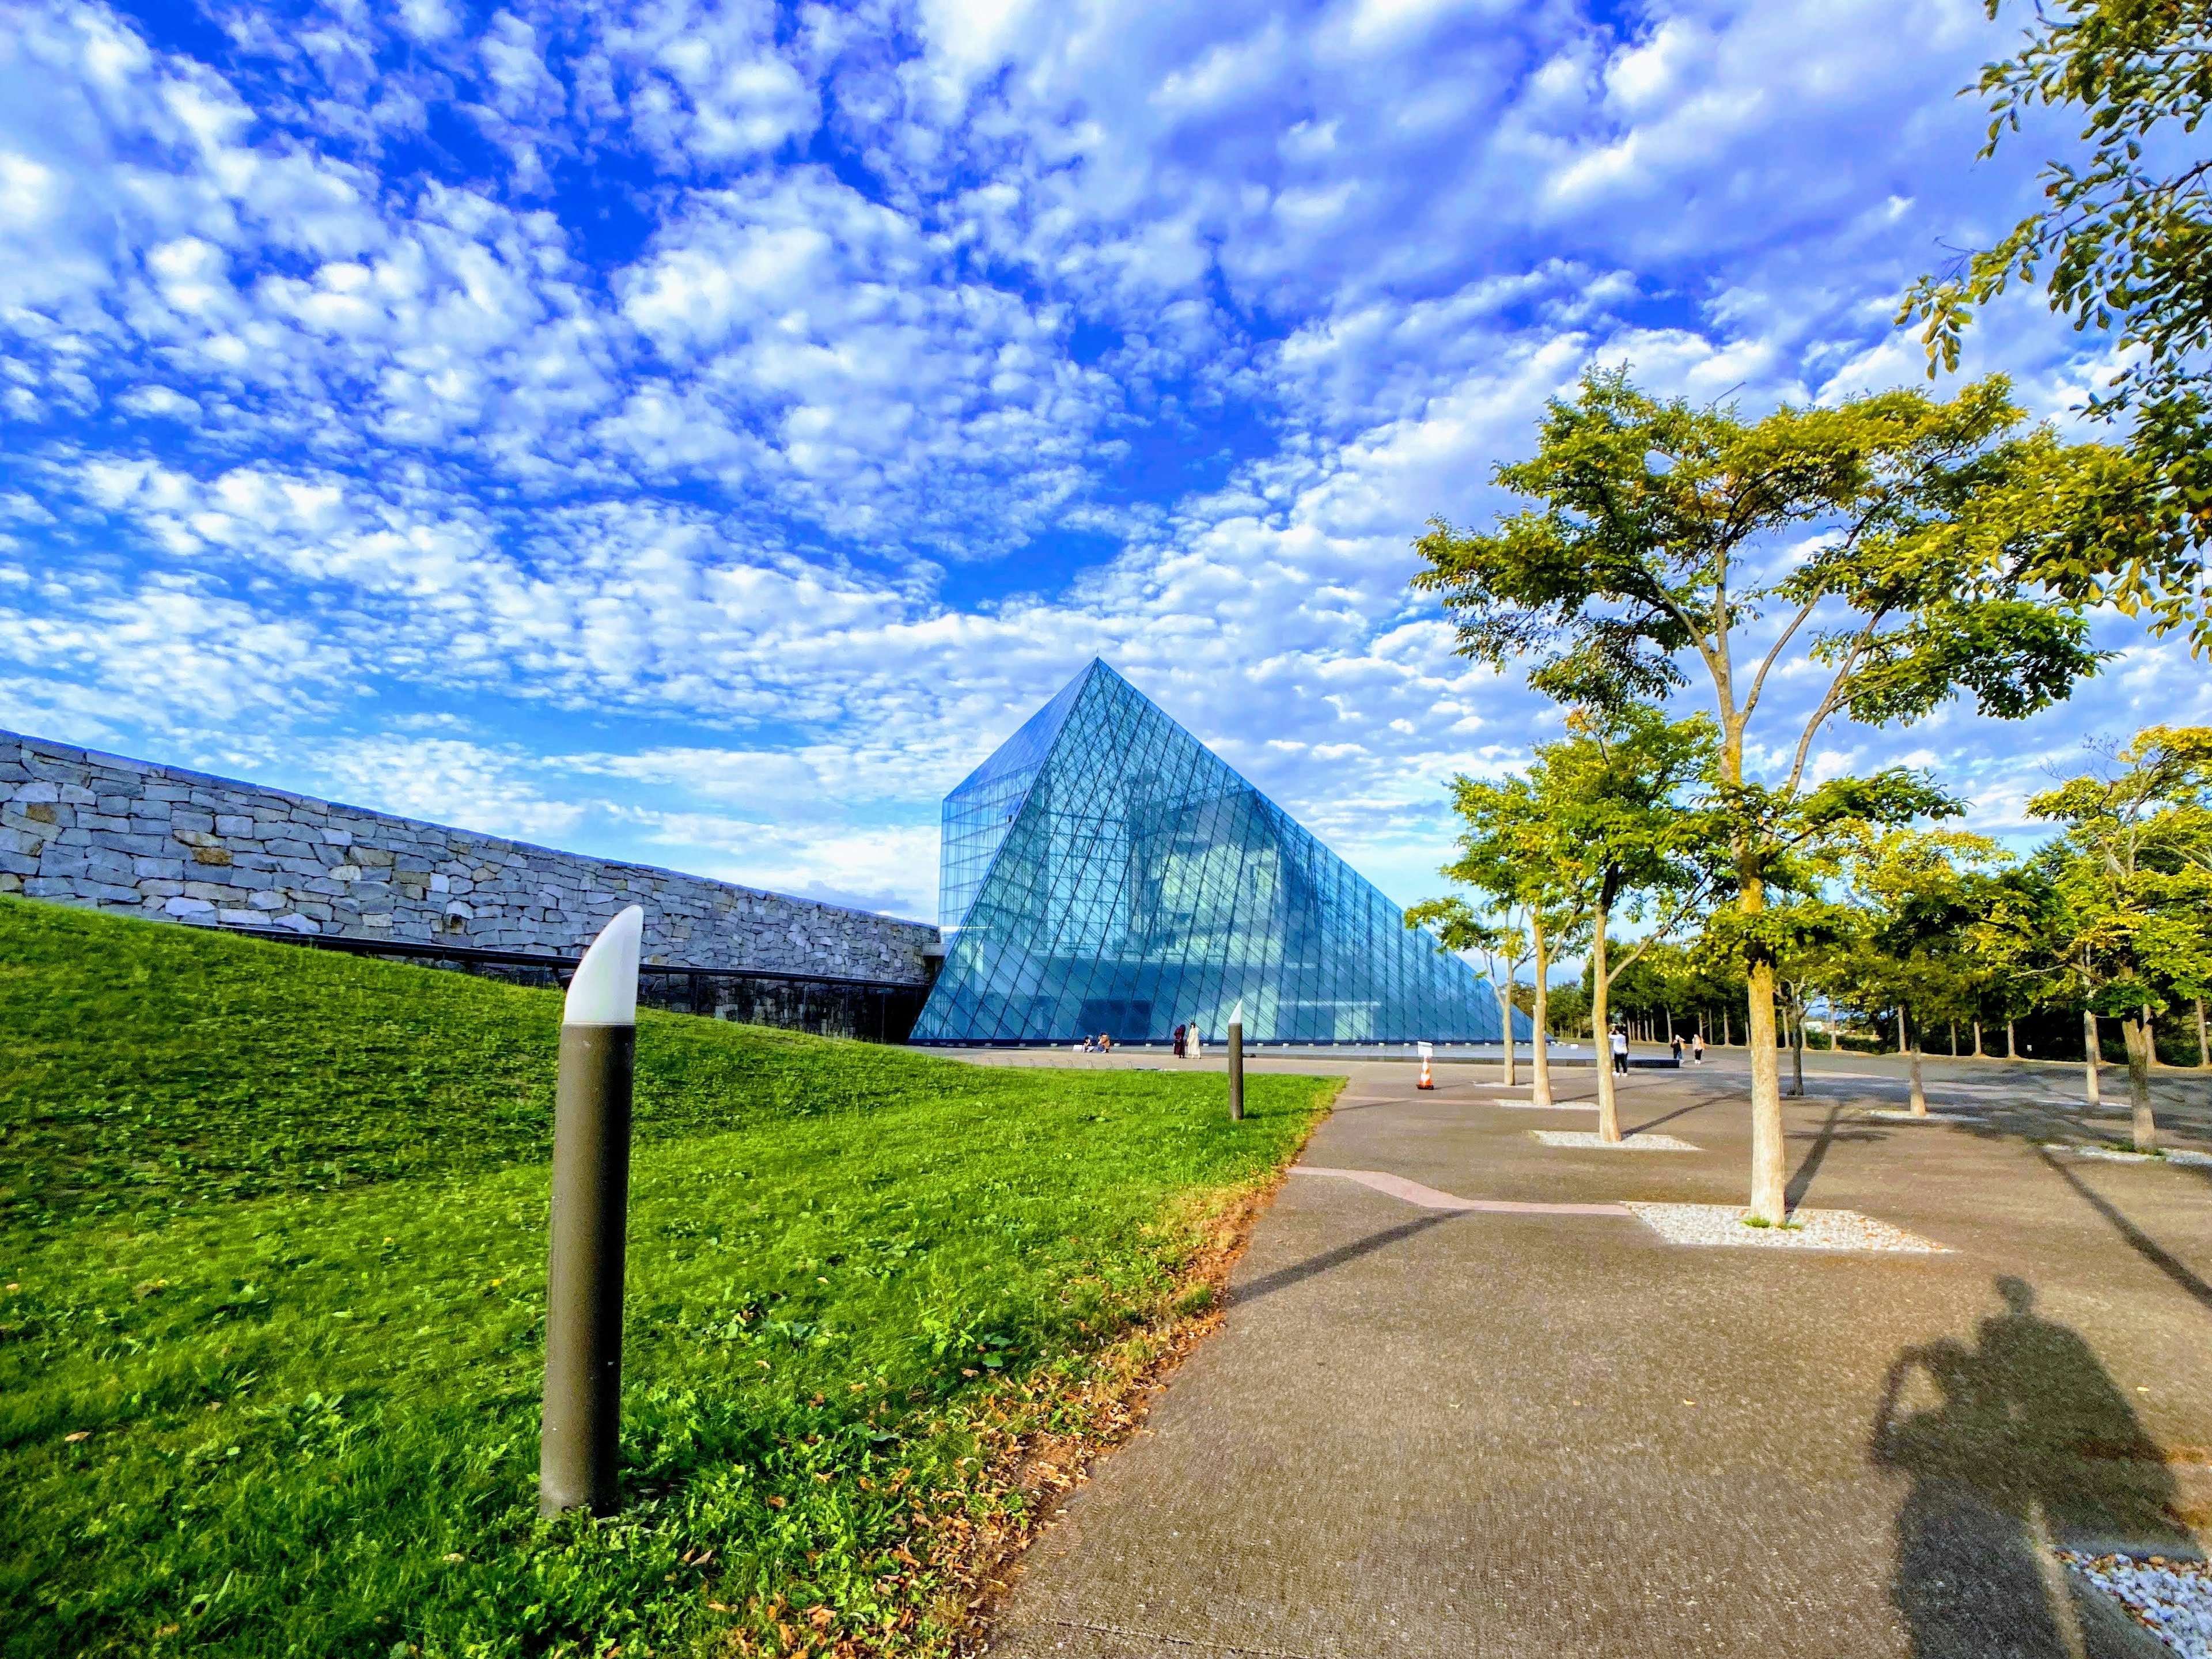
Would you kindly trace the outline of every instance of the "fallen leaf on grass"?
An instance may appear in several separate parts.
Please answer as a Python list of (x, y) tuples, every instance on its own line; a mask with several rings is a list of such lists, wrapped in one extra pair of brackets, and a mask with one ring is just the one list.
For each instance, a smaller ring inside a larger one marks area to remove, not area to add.
[(66, 1434), (64, 1437), (66, 1443), (77, 1443), (89, 1437), (89, 1431), (76, 1431)]

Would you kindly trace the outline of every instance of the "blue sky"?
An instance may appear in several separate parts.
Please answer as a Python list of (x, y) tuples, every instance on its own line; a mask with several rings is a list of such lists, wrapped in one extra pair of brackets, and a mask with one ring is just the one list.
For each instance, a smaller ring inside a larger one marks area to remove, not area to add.
[[(1761, 408), (1919, 380), (1917, 353), (1888, 320), (1911, 277), (2022, 212), (2052, 131), (1978, 166), (1978, 109), (1954, 94), (2016, 27), (1948, 0), (1776, 0), (1732, 6), (994, 0), (823, 7), (24, 4), (0, 15), (0, 724), (471, 827), (927, 917), (934, 913), (938, 799), (1092, 654), (1102, 654), (1401, 900), (1435, 891), (1450, 773), (1509, 769), (1556, 726), (1517, 679), (1470, 667), (1406, 582), (1425, 518), (1479, 522), (1500, 507), (1491, 469), (1526, 452), (1534, 414), (1590, 362), (1628, 362), (1651, 388)], [(2203, 665), (2105, 617), (2112, 667), (2065, 708), (2009, 728), (1954, 710), (1905, 732), (1831, 728), (1819, 768), (1934, 764), (1998, 832), (2087, 736), (2212, 715)], [(2110, 356), (2027, 301), (1992, 311), (1964, 367), (2006, 369), (2037, 411), (2063, 419)]]

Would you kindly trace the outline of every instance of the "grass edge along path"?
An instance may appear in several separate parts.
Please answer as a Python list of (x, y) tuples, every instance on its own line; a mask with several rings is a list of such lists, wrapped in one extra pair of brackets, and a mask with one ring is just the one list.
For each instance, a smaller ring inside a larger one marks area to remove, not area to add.
[(0, 915), (0, 1654), (323, 1654), (387, 1659), (719, 1653), (945, 1653), (981, 1618), (991, 1575), (1086, 1455), (1127, 1432), (1133, 1395), (1211, 1325), (1218, 1273), (1339, 1086), (1324, 1079), (1255, 1078), (1253, 1118), (1228, 1125), (1216, 1076), (1018, 1071), (661, 1014), (643, 1022), (621, 1516), (538, 1522), (532, 1504), (542, 1339), (545, 1133), (558, 994), (10, 900)]
[[(1066, 1492), (1087, 1480), (1091, 1466), (1123, 1444), (1143, 1425), (1146, 1399), (1224, 1322), (1227, 1280), (1248, 1244), (1252, 1229), (1285, 1184), (1289, 1171), (1346, 1081), (1328, 1078), (1326, 1097), (1281, 1164), (1262, 1182), (1206, 1195), (1214, 1201), (1194, 1216), (1196, 1249), (1160, 1301), (1160, 1313), (1093, 1353), (1006, 1383), (977, 1401), (973, 1433), (987, 1454), (970, 1492), (943, 1492), (944, 1507), (917, 1518), (935, 1541), (922, 1567), (936, 1590), (934, 1617), (954, 1654), (979, 1654), (987, 1647), (993, 1618), (1013, 1585), (1006, 1577)], [(839, 1658), (868, 1659), (882, 1650), (862, 1640), (838, 1647)], [(738, 1638), (740, 1652), (775, 1652)]]

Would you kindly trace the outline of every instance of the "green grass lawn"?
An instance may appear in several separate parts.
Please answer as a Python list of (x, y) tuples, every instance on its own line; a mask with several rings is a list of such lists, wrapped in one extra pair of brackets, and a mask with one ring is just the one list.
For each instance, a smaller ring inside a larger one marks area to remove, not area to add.
[(1022, 1498), (991, 1470), (1006, 1425), (1079, 1433), (1113, 1368), (1167, 1321), (1212, 1217), (1284, 1164), (1336, 1087), (1329, 1080), (1255, 1075), (1246, 1122), (1227, 1123), (1218, 1077), (972, 1067), (923, 1054), (646, 1012), (640, 1020), (621, 1516), (539, 1522), (533, 1507), (556, 993), (0, 898), (0, 1655), (477, 1656), (934, 1648), (957, 1595), (944, 1541), (972, 1523), (1018, 1521)]

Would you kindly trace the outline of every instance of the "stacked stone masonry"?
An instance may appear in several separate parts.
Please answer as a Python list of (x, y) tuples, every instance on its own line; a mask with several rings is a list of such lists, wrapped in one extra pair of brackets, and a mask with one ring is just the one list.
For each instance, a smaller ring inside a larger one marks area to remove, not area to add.
[(644, 906), (648, 963), (917, 984), (927, 981), (936, 927), (645, 866), (589, 858), (0, 732), (0, 892), (155, 919), (262, 927), (313, 933), (573, 955), (624, 905)]

